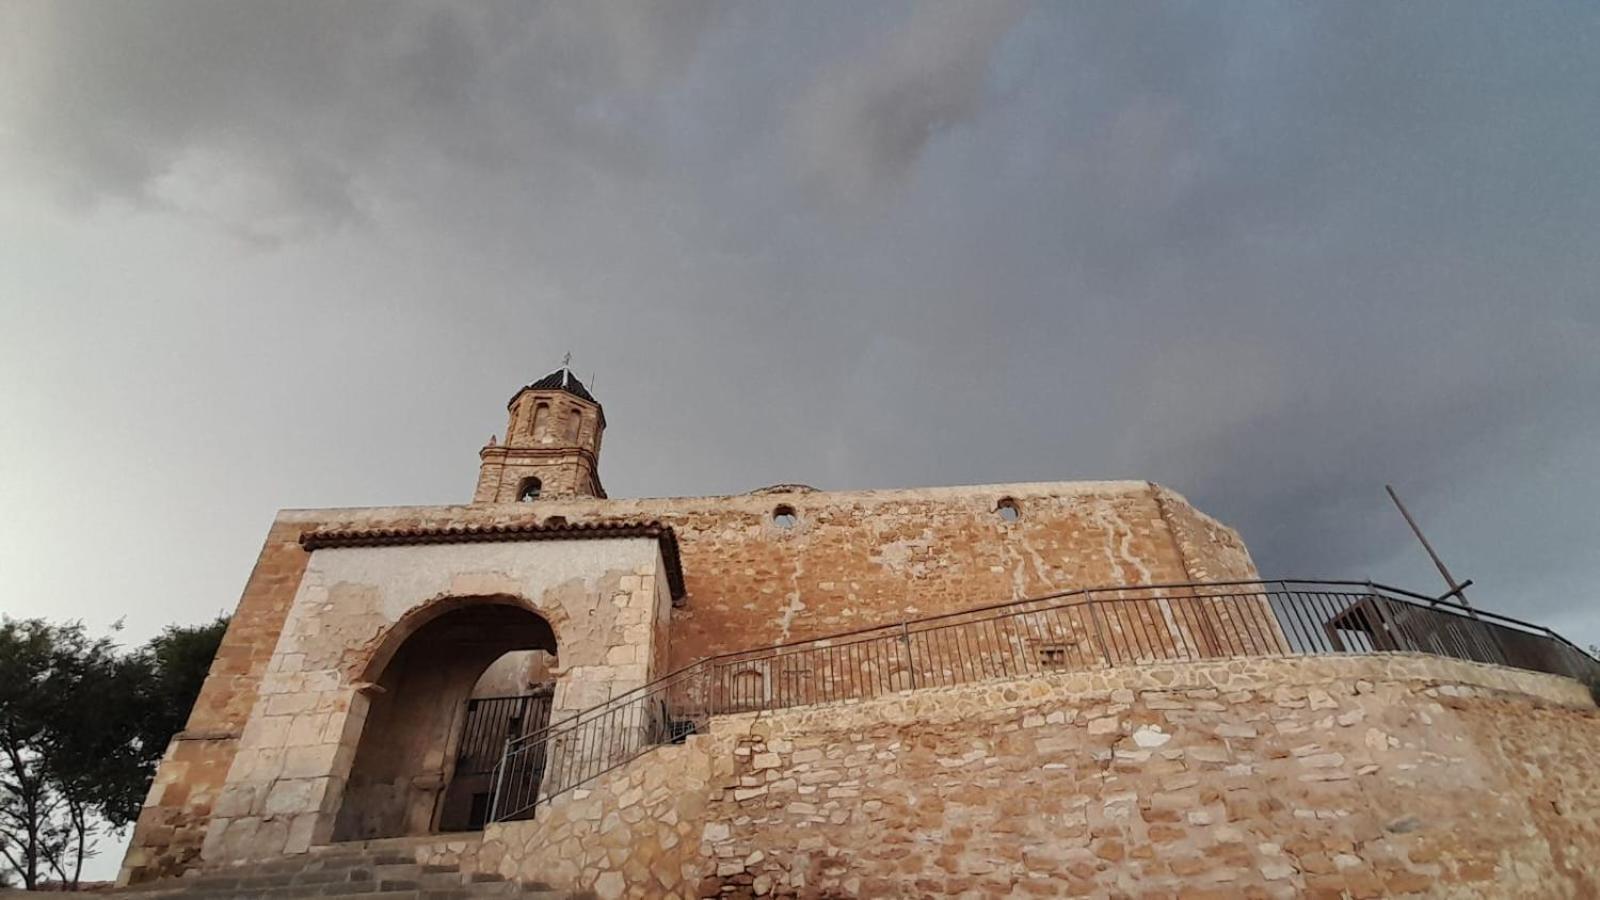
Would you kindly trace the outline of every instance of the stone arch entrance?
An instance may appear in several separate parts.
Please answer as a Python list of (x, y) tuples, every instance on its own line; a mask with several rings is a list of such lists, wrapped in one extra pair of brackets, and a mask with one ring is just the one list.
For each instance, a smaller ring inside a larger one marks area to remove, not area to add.
[(470, 696), (479, 680), (495, 661), (514, 651), (556, 652), (556, 635), (547, 620), (511, 598), (488, 597), (445, 600), (427, 610), (426, 620), (401, 621), (373, 656), (363, 690), (368, 700), (360, 738), (335, 820), (333, 840), (342, 841), (434, 833), (444, 828), (466, 828), (466, 818), (456, 809), (446, 809)]

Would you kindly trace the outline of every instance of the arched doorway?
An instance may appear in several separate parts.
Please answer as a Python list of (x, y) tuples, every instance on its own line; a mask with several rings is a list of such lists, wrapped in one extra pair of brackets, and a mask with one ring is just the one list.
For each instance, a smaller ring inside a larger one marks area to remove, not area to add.
[[(397, 627), (399, 647), (382, 649), (373, 664), (383, 668), (373, 680), (365, 721), (335, 823), (334, 840), (343, 841), (422, 834), (469, 827), (474, 791), (465, 783), (452, 789), (468, 716), (469, 699), (486, 671), (501, 658), (516, 651), (556, 652), (555, 634), (546, 619), (506, 598), (475, 598), (455, 601), (421, 624), (404, 623)], [(533, 725), (524, 718), (517, 726), (525, 728)]]

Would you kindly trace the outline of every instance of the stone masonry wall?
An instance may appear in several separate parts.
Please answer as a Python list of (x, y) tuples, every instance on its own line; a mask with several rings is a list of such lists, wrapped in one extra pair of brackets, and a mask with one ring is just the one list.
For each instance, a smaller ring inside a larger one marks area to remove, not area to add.
[[(592, 706), (646, 682), (651, 675), (654, 623), (670, 599), (658, 593), (660, 558), (657, 542), (647, 539), (608, 539), (571, 542), (493, 543), (318, 550), (311, 560), (277, 644), (206, 831), (201, 853), (207, 863), (256, 859), (300, 852), (329, 840), (365, 725), (374, 666), (412, 613), (455, 607), (456, 598), (482, 598), (523, 606), (547, 620), (557, 637), (560, 667), (555, 674), (554, 716)], [(442, 785), (449, 780), (449, 754), (438, 754), (441, 769), (432, 780)], [(452, 737), (446, 733), (430, 736), (442, 744)]]
[[(1386, 897), (1390, 896), (1535, 897), (1600, 895), (1600, 776), (1591, 764), (1600, 718), (1585, 688), (1566, 679), (1424, 655), (1240, 660), (1139, 666), (905, 693), (877, 700), (718, 718), (709, 736), (647, 755), (531, 821), (491, 827), (480, 857), (466, 867), (615, 896), (893, 896)], [(605, 841), (613, 827), (627, 839)]]
[[(521, 391), (516, 398), (504, 443), (483, 448), (479, 475), (473, 503), (516, 502), (519, 485), (526, 476), (539, 477), (543, 497), (602, 496), (596, 471), (603, 428), (597, 406), (558, 391)], [(580, 418), (576, 433), (572, 429), (573, 416)], [(536, 417), (535, 410), (544, 408)]]
[(591, 496), (595, 493), (592, 456), (576, 450), (550, 453), (530, 453), (504, 447), (490, 447), (482, 450), (479, 482), (474, 492), (474, 503), (514, 503), (525, 477), (539, 478), (542, 498)]
[(1373, 658), (1258, 660), (1145, 667), (902, 697), (891, 701), (717, 722), (718, 732), (739, 732), (737, 782), (708, 810), (708, 821), (729, 826), (724, 841), (706, 841), (707, 871), (701, 895), (903, 896), (975, 893), (992, 896), (1075, 894), (1204, 897), (1368, 897), (1428, 894), (1486, 897), (1600, 896), (1600, 777), (1591, 762), (1600, 734), (1600, 716), (1578, 684), (1442, 659)]
[(1259, 577), (1250, 554), (1237, 533), (1194, 508), (1181, 496), (1167, 488), (1155, 486), (1154, 490), (1157, 503), (1178, 547), (1185, 568), (1186, 582), (1219, 582), (1249, 580)]
[(701, 841), (712, 790), (712, 762), (714, 755), (710, 736), (691, 736), (685, 744), (660, 747), (629, 764), (541, 807), (532, 821), (488, 825), (477, 857), (463, 864), (464, 870), (498, 874), (508, 879), (547, 883), (578, 891), (591, 891), (604, 900), (622, 897), (668, 898), (689, 896), (685, 889), (699, 884), (702, 872)]
[[(282, 511), (274, 524), (185, 737), (174, 743), (155, 780), (128, 855), (123, 878), (137, 880), (180, 871), (193, 861), (282, 625), (310, 555), (295, 542), (302, 532), (323, 528), (381, 528), (524, 523), (559, 516), (571, 522), (658, 520), (675, 528), (687, 591), (683, 606), (656, 624), (654, 670), (674, 669), (709, 655), (797, 640), (1012, 599), (1089, 586), (1187, 581), (1198, 572), (1248, 578), (1255, 571), (1236, 533), (1192, 509), (1179, 495), (1143, 482), (1079, 482), (851, 492), (813, 492), (690, 498), (618, 500), (576, 498), (521, 504)], [(799, 522), (793, 529), (778, 528), (771, 515), (780, 503), (794, 507)], [(1002, 497), (1015, 500), (1021, 516), (1007, 523), (995, 511)]]
[[(1237, 533), (1194, 509), (1179, 494), (1146, 482), (1121, 481), (988, 485), (875, 491), (760, 494), (719, 497), (622, 499), (565, 498), (527, 504), (288, 511), (282, 516), (314, 526), (348, 528), (522, 523), (558, 516), (572, 522), (657, 520), (673, 527), (678, 539), (687, 596), (672, 616), (671, 667), (678, 668), (705, 656), (765, 646), (1077, 588), (1187, 582), (1203, 573), (1212, 578), (1254, 578), (1255, 568)], [(799, 521), (792, 529), (779, 528), (771, 515), (780, 504), (793, 508)], [(1012, 498), (1021, 515), (1009, 523), (995, 512), (998, 501)]]
[(310, 556), (299, 546), (300, 527), (279, 521), (272, 526), (183, 732), (170, 742), (135, 826), (118, 881), (125, 883), (178, 874), (198, 859), (214, 801), (222, 789), (242, 731), (256, 701), (260, 679), (267, 666)]

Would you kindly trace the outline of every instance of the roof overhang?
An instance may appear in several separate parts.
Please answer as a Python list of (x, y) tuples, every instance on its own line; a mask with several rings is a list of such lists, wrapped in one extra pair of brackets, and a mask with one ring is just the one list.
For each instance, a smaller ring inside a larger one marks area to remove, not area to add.
[(299, 542), (305, 550), (445, 544), (642, 538), (657, 540), (674, 606), (681, 606), (686, 595), (677, 540), (672, 527), (654, 521), (642, 522), (476, 525), (463, 526), (312, 530), (301, 535)]

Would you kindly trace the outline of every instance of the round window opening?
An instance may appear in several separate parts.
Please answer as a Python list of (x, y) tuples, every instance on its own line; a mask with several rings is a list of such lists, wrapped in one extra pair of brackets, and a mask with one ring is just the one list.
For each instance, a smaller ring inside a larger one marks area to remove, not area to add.
[(798, 523), (798, 518), (793, 507), (786, 505), (780, 505), (773, 510), (772, 521), (778, 527), (784, 529), (793, 529)]
[(1002, 521), (1008, 522), (1016, 522), (1020, 517), (1020, 510), (1016, 501), (1011, 498), (1004, 498), (997, 503), (996, 511)]

